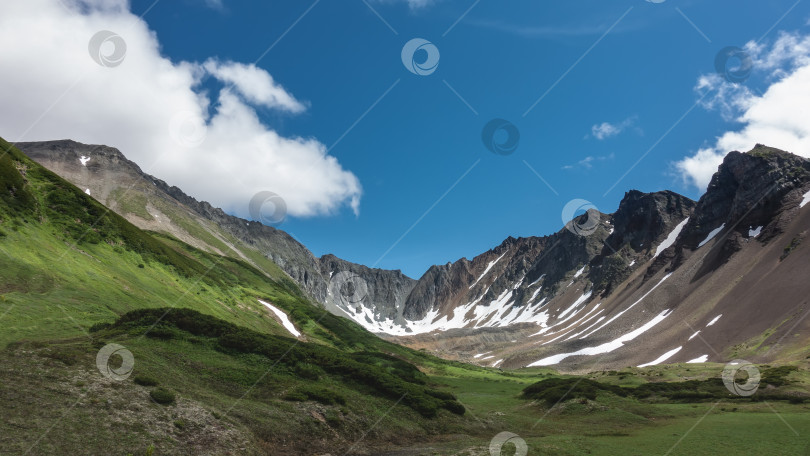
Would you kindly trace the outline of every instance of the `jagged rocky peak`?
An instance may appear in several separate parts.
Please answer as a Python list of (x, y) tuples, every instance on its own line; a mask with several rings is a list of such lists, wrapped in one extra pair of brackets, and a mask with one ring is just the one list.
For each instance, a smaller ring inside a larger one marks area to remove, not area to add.
[(417, 281), (405, 275), (399, 270), (387, 270), (372, 268), (343, 260), (332, 254), (326, 254), (319, 258), (320, 271), (323, 276), (330, 279), (329, 291), (324, 300), (328, 307), (336, 306), (346, 312), (357, 312), (357, 306), (362, 306), (374, 315), (373, 321), (390, 320), (398, 321), (401, 317), (405, 299)]
[(749, 230), (763, 227), (759, 240), (764, 242), (781, 232), (784, 222), (790, 215), (785, 211), (795, 211), (810, 183), (810, 160), (781, 150), (758, 144), (754, 149), (746, 153), (734, 151), (727, 155), (710, 182), (706, 192), (699, 201), (696, 210), (696, 216), (691, 219), (683, 232), (681, 244), (690, 249), (695, 249), (714, 232), (718, 234), (723, 231), (731, 230), (746, 238)]
[(691, 214), (696, 205), (694, 201), (686, 197), (670, 191), (663, 191), (652, 193), (643, 193), (636, 190), (632, 190), (626, 193), (612, 219), (614, 230), (605, 242), (615, 249), (626, 244), (637, 252), (648, 250), (664, 235), (668, 233), (679, 223)]
[(681, 223), (694, 212), (696, 205), (694, 201), (682, 195), (669, 191), (645, 193), (632, 189), (626, 193), (615, 213), (611, 215), (612, 232), (603, 242), (600, 253), (591, 259), (588, 277), (594, 285), (594, 295), (608, 296), (621, 283), (630, 276), (633, 270), (661, 251), (673, 244)]

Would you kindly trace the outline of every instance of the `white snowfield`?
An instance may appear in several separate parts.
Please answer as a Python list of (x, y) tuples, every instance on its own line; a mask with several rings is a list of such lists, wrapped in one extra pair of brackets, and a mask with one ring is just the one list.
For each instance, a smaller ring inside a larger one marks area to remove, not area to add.
[(722, 316), (722, 314), (718, 315), (707, 324), (706, 327), (708, 327), (714, 325)]
[(506, 253), (505, 251), (504, 254), (503, 254), (495, 260), (489, 263), (488, 265), (483, 272), (473, 284), (469, 286), (469, 289), (472, 289), (489, 271), (497, 262), (501, 260)]
[[(430, 309), (422, 319), (396, 322), (392, 319), (380, 319), (379, 315), (375, 316), (373, 310), (362, 305), (344, 311), (346, 315), (370, 331), (396, 336), (415, 335), (461, 328), (503, 327), (519, 323), (532, 323), (539, 326), (539, 331), (528, 337), (543, 336), (535, 343), (544, 345), (576, 339), (585, 340), (622, 317), (637, 316), (645, 317), (646, 323), (606, 343), (598, 342), (591, 346), (569, 353), (561, 353), (546, 357), (533, 363), (528, 366), (544, 366), (556, 364), (569, 357), (581, 355), (596, 355), (613, 352), (656, 326), (672, 313), (668, 309), (655, 316), (645, 315), (638, 305), (672, 275), (668, 274), (663, 277), (648, 291), (629, 306), (612, 315), (598, 302), (586, 303), (592, 296), (592, 290), (583, 290), (575, 301), (561, 308), (548, 308), (548, 298), (537, 299), (544, 286), (537, 284), (542, 280), (542, 276), (529, 283), (525, 276), (506, 286), (497, 296), (485, 298), (490, 291), (488, 287), (481, 292), (473, 294), (470, 302), (460, 305), (445, 313), (439, 308)], [(486, 362), (493, 367), (499, 365), (504, 361), (492, 351), (473, 355), (478, 362)], [(689, 220), (684, 220), (676, 226), (659, 248), (658, 253), (669, 247)], [(489, 262), (484, 271), (469, 288), (484, 280), (496, 264), (504, 258), (505, 254)], [(516, 306), (516, 293), (520, 287), (531, 290), (525, 305)], [(678, 351), (673, 351), (646, 365), (657, 364), (674, 355)], [(587, 267), (580, 266), (573, 273), (575, 278), (583, 275)]]
[(301, 334), (295, 327), (288, 317), (283, 311), (272, 305), (268, 303), (258, 299), (259, 302), (270, 310), (280, 319), (282, 324), (287, 331), (297, 338), (301, 336)]
[(631, 341), (655, 326), (665, 319), (671, 312), (667, 309), (662, 312), (644, 325), (612, 341), (593, 347), (587, 347), (574, 352), (554, 355), (540, 360), (530, 364), (526, 367), (531, 367), (546, 366), (556, 364), (571, 356), (576, 356), (585, 355), (590, 356), (612, 352), (613, 351), (624, 346), (625, 342)]
[(677, 239), (678, 236), (689, 220), (688, 216), (672, 230), (667, 237), (657, 248), (653, 258), (657, 257), (660, 253), (673, 245)]
[(698, 245), (698, 249), (704, 245), (710, 241), (725, 228), (725, 223), (724, 223), (719, 227), (710, 232), (706, 238)]
[(86, 166), (86, 164), (90, 159), (90, 157), (82, 156), (80, 158), (81, 165)]
[(688, 363), (704, 363), (706, 362), (708, 358), (708, 354), (706, 354), (699, 357), (689, 361), (686, 362)]
[(670, 358), (678, 352), (684, 347), (681, 346), (676, 348), (665, 353), (658, 358), (651, 362), (639, 365), (638, 367), (640, 368), (657, 365), (665, 361)]
[(810, 191), (809, 191), (803, 195), (803, 199), (801, 203), (800, 204), (800, 208), (802, 208), (809, 203), (810, 203)]
[[(593, 347), (587, 347), (574, 352), (558, 354), (544, 358), (528, 365), (528, 367), (546, 366), (556, 364), (571, 356), (575, 356), (586, 355), (590, 356), (600, 354), (608, 353), (624, 346), (624, 343), (634, 339), (655, 326), (665, 319), (671, 312), (667, 309), (642, 326), (612, 341)], [(586, 338), (605, 327), (623, 315), (641, 302), (665, 281), (671, 276), (671, 273), (663, 277), (659, 282), (640, 298), (635, 302), (617, 314), (601, 325), (584, 336), (580, 337), (581, 340)]]
[(749, 228), (748, 236), (752, 238), (754, 238), (758, 237), (761, 233), (763, 226), (760, 226), (756, 228)]

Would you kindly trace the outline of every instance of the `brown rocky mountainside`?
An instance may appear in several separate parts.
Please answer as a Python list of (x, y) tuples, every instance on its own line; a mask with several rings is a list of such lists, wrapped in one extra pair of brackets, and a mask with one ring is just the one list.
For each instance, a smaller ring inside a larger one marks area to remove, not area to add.
[[(670, 192), (647, 194), (628, 192), (614, 215), (589, 214), (601, 220), (592, 234), (577, 242), (567, 230), (539, 240), (510, 240), (471, 262), (479, 267), (470, 269), (466, 260), (441, 268), (454, 279), (430, 278), (435, 295), (454, 296), (441, 286), (458, 282), (455, 292), (464, 296), (461, 301), (476, 297), (479, 288), (489, 287), (480, 303), (428, 313), (428, 319), (463, 310), (465, 328), (410, 336), (399, 342), (486, 365), (512, 367), (547, 364), (574, 371), (662, 362), (722, 362), (741, 356), (759, 363), (790, 356), (794, 348), (806, 345), (810, 327), (810, 284), (806, 279), (810, 270), (810, 250), (804, 241), (810, 228), (810, 161), (763, 145), (747, 153), (729, 153), (705, 193), (697, 203)], [(499, 260), (479, 279), (469, 290), (458, 269), (481, 273), (493, 259)], [(532, 241), (542, 253), (514, 254)], [(426, 286), (420, 280), (413, 292)]]

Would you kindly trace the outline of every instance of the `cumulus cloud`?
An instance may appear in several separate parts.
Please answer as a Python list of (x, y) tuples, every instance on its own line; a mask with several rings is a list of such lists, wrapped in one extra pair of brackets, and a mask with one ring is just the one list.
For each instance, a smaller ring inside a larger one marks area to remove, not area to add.
[[(25, 141), (70, 138), (82, 142), (115, 146), (146, 171), (197, 197), (238, 215), (247, 217), (250, 198), (259, 191), (273, 191), (285, 199), (289, 215), (302, 217), (331, 214), (348, 205), (357, 214), (362, 188), (356, 176), (343, 168), (322, 143), (313, 138), (283, 137), (260, 119), (256, 107), (275, 109), (293, 116), (308, 108), (262, 69), (254, 65), (211, 59), (201, 62), (173, 61), (161, 54), (158, 38), (144, 21), (130, 13), (127, 0), (27, 0), (23, 2), (3, 2), (0, 8), (0, 60), (5, 66), (0, 78), (0, 135), (11, 141)], [(91, 38), (102, 29), (112, 31), (126, 42), (126, 54), (121, 64), (106, 67), (95, 62), (94, 58), (113, 55), (115, 41), (107, 40), (98, 52), (88, 51)], [(209, 78), (218, 88), (202, 85)]]
[(600, 124), (593, 125), (591, 128), (591, 135), (598, 140), (603, 140), (618, 135), (634, 124), (636, 118), (632, 117), (618, 123), (614, 123), (604, 122)]
[(213, 76), (223, 82), (230, 84), (252, 104), (264, 106), (270, 108), (276, 108), (294, 113), (299, 113), (305, 110), (305, 106), (274, 81), (271, 75), (264, 70), (252, 64), (248, 65), (231, 62), (222, 63), (214, 59), (209, 59), (203, 64), (203, 68)]
[(810, 156), (810, 118), (807, 114), (807, 101), (810, 97), (810, 36), (804, 36), (794, 33), (782, 33), (771, 46), (748, 43), (745, 48), (754, 61), (752, 76), (766, 78), (768, 86), (762, 94), (743, 84), (732, 84), (716, 74), (701, 76), (695, 88), (704, 97), (701, 103), (705, 108), (716, 110), (726, 119), (740, 123), (741, 127), (726, 132), (715, 139), (714, 144), (700, 149), (692, 155), (684, 158), (674, 164), (684, 182), (705, 189), (727, 153), (731, 151), (748, 151), (759, 143), (782, 149), (806, 157)]

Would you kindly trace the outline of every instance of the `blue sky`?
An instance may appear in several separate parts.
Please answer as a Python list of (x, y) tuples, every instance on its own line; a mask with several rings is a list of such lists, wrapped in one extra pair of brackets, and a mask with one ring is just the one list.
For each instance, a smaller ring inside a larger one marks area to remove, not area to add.
[[(716, 53), (726, 46), (742, 46), (753, 41), (768, 47), (784, 32), (807, 34), (810, 4), (774, 0), (716, 1), (547, 1), (439, 0), (415, 7), (404, 1), (343, 0), (258, 2), (234, 0), (132, 0), (130, 8), (156, 34), (160, 55), (172, 61), (204, 62), (209, 59), (255, 64), (307, 108), (302, 113), (257, 106), (259, 121), (286, 138), (316, 138), (362, 186), (358, 215), (346, 204), (328, 207), (327, 214), (289, 217), (278, 227), (292, 234), (317, 255), (333, 253), (347, 260), (381, 268), (398, 269), (417, 279), (430, 265), (476, 256), (512, 236), (548, 235), (562, 228), (562, 208), (573, 199), (587, 199), (603, 212), (613, 212), (627, 189), (650, 191), (670, 189), (697, 199), (703, 190), (686, 181), (674, 163), (715, 144), (717, 137), (741, 127), (739, 121), (698, 103), (698, 78), (714, 73)], [(400, 59), (403, 45), (416, 37), (432, 42), (440, 52), (439, 66), (431, 75), (409, 73)], [(519, 147), (510, 155), (494, 155), (482, 144), (482, 128), (495, 117), (510, 121), (520, 132)], [(774, 81), (764, 72), (744, 82), (752, 92), (765, 92)], [(266, 168), (266, 189), (273, 191), (278, 170)], [(223, 83), (207, 77), (201, 87), (214, 93)], [(248, 160), (237, 164), (249, 171), (254, 165)]]
[[(562, 227), (561, 210), (570, 199), (585, 198), (604, 212), (613, 212), (627, 189), (650, 191), (671, 189), (696, 199), (702, 191), (684, 184), (670, 164), (730, 128), (717, 112), (696, 108), (621, 181), (621, 177), (697, 100), (694, 86), (699, 75), (713, 71), (715, 54), (725, 46), (739, 46), (766, 33), (794, 2), (766, 1), (670, 1), (657, 4), (642, 1), (498, 2), (483, 0), (450, 29), (474, 2), (444, 1), (414, 10), (404, 2), (370, 3), (391, 29), (362, 1), (320, 1), (258, 64), (300, 99), (312, 104), (307, 114), (293, 117), (268, 114), (264, 119), (287, 135), (314, 136), (330, 146), (396, 82), (400, 82), (329, 152), (360, 179), (364, 189), (359, 217), (346, 210), (330, 217), (290, 218), (279, 227), (293, 234), (317, 255), (332, 253), (354, 262), (398, 270), (417, 278), (430, 266), (477, 255), (499, 244), (506, 236), (548, 235)], [(312, 3), (307, 1), (253, 2), (224, 0), (222, 8), (206, 8), (191, 1), (161, 3), (144, 18), (159, 35), (165, 53), (185, 59), (204, 59), (211, 55), (243, 62), (254, 62)], [(403, 67), (399, 51), (408, 40), (419, 37), (435, 43), (441, 54), (438, 70), (429, 76), (412, 75)], [(518, 151), (508, 156), (493, 155), (482, 144), (481, 129), (493, 117), (513, 122), (521, 133)], [(778, 29), (804, 28), (808, 9), (802, 4), (780, 22)], [(590, 133), (593, 125), (631, 123), (617, 135), (599, 141)], [(526, 112), (615, 22), (620, 21), (525, 117)], [(392, 250), (383, 255), (469, 168), (474, 167)], [(136, 14), (148, 7), (152, 0), (132, 3)], [(525, 160), (553, 187), (553, 192), (526, 165)], [(476, 111), (477, 115), (449, 88), (448, 84)], [(597, 156), (588, 166), (578, 162)]]

